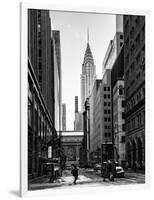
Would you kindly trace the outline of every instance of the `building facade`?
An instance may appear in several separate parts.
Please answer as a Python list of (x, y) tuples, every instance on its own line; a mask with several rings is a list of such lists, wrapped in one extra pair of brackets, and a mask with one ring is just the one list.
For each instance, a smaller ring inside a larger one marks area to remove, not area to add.
[(125, 95), (124, 90), (125, 92), (124, 83), (124, 49), (123, 46), (112, 68), (111, 73), (111, 80), (112, 100), (112, 125), (113, 141), (114, 159), (118, 162), (124, 166), (126, 159), (126, 155), (125, 157), (126, 152), (125, 147)]
[(61, 56), (60, 39), (60, 31), (56, 30), (53, 30), (52, 33), (53, 37), (52, 35), (53, 54), (52, 52), (54, 64), (54, 102), (55, 120), (55, 127), (57, 131), (60, 131), (62, 128), (62, 88), (61, 84), (62, 80), (61, 67)]
[(125, 104), (124, 87), (124, 81), (122, 78), (121, 80), (117, 80), (117, 81), (113, 88), (113, 128), (114, 146), (114, 160), (116, 160), (119, 164), (124, 166), (125, 162), (125, 124), (125, 107), (124, 109)]
[(79, 112), (75, 112), (75, 116), (74, 125), (74, 131), (83, 131), (83, 113)]
[(80, 111), (79, 113), (78, 106), (78, 96), (75, 96), (75, 114), (74, 127), (74, 131), (83, 131), (83, 115)]
[(80, 163), (80, 149), (82, 145), (83, 136), (83, 132), (73, 131), (63, 131), (61, 137), (61, 146), (63, 150), (64, 154), (66, 157), (66, 166), (71, 166), (72, 164), (76, 164), (78, 167)]
[(112, 132), (112, 109), (111, 105), (112, 101), (111, 96), (111, 71), (110, 69), (106, 69), (102, 80), (96, 80), (94, 86), (92, 93), (90, 97), (90, 142), (91, 162), (93, 163), (107, 161), (105, 160), (109, 159), (113, 158), (113, 153)]
[(101, 112), (102, 110), (101, 119), (102, 123), (101, 124), (101, 131), (102, 135), (101, 144), (101, 160), (102, 162), (113, 158), (113, 148), (112, 131), (112, 106), (111, 89), (111, 70), (107, 68), (103, 76), (102, 83), (100, 87), (101, 93)]
[(84, 60), (82, 66), (81, 83), (81, 111), (83, 114), (84, 108), (84, 104), (86, 100), (86, 98), (89, 98), (90, 94), (91, 94), (95, 79), (96, 79), (96, 65), (95, 67), (93, 56), (90, 48), (89, 39), (88, 40), (87, 45), (84, 57)]
[(90, 152), (91, 162), (92, 164), (96, 162), (100, 162), (100, 156), (101, 142), (102, 138), (101, 133), (101, 125), (102, 121), (101, 116), (101, 101), (100, 86), (102, 82), (102, 80), (96, 79), (94, 85), (92, 92), (89, 99), (90, 109)]
[(106, 69), (112, 69), (114, 63), (119, 53), (120, 52), (123, 45), (123, 32), (116, 32), (115, 36), (114, 36), (113, 40), (110, 41), (109, 45), (104, 58), (103, 63), (103, 69), (102, 67), (103, 73), (104, 73)]
[[(29, 9), (28, 12), (28, 81), (28, 132), (28, 182), (38, 177), (46, 174), (46, 162), (48, 161), (48, 157), (57, 157), (58, 153), (56, 145), (57, 137), (57, 131), (55, 127), (55, 90), (59, 90), (55, 87), (56, 81), (54, 75), (54, 49), (52, 45), (53, 41), (53, 37), (51, 27), (51, 23), (49, 13), (50, 12), (45, 10)], [(50, 156), (48, 151), (48, 149), (52, 149)]]
[(126, 158), (130, 167), (133, 167), (136, 162), (140, 166), (145, 166), (145, 16), (125, 15), (124, 18), (124, 65), (125, 87), (126, 109)]
[(79, 111), (78, 106), (78, 96), (75, 96), (75, 113), (77, 113)]

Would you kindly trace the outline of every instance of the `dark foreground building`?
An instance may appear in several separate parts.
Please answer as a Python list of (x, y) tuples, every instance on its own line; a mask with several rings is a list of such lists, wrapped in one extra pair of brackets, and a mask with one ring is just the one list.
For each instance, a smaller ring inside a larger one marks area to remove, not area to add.
[(129, 167), (133, 167), (137, 164), (139, 168), (144, 168), (145, 164), (145, 17), (141, 16), (125, 15), (124, 18), (124, 68), (125, 86), (126, 110), (125, 108), (126, 114), (126, 159), (128, 162)]
[[(60, 80), (55, 79), (55, 73), (54, 65), (56, 56), (54, 45), (54, 36), (52, 39), (51, 21), (50, 23), (49, 11), (43, 10), (29, 9), (28, 12), (28, 181), (32, 180), (37, 177), (42, 176), (46, 174), (46, 163), (49, 157), (58, 157), (58, 153), (57, 132), (55, 128), (55, 97), (56, 91), (55, 82)], [(49, 145), (50, 147), (50, 156), (49, 153)]]
[(125, 102), (124, 83), (124, 49), (123, 46), (112, 68), (111, 73), (111, 77), (112, 97), (112, 124), (113, 142), (114, 160), (115, 160), (123, 166), (125, 166), (126, 161), (126, 157), (125, 152), (126, 154), (125, 141)]

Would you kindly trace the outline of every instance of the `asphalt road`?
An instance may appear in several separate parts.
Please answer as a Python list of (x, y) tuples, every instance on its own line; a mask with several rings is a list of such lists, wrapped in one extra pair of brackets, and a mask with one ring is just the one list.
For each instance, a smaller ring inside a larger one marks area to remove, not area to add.
[(45, 179), (41, 181), (38, 182), (40, 183), (30, 184), (29, 186), (29, 190), (46, 189), (58, 187), (56, 188), (62, 188), (67, 187), (67, 188), (71, 186), (76, 187), (87, 186), (88, 183), (88, 187), (91, 186), (98, 186), (103, 185), (101, 186), (118, 185), (139, 184), (144, 184), (145, 182), (145, 174), (143, 173), (126, 172), (124, 178), (115, 178), (114, 183), (113, 181), (109, 181), (107, 178), (105, 182), (104, 182), (102, 177), (101, 176), (101, 172), (99, 171), (96, 172), (95, 170), (91, 169), (81, 169), (80, 167), (79, 172), (79, 177), (75, 186), (73, 183), (73, 177), (71, 174), (71, 170), (67, 170), (63, 171), (63, 173), (62, 177), (61, 177), (53, 183), (50, 183), (48, 178)]

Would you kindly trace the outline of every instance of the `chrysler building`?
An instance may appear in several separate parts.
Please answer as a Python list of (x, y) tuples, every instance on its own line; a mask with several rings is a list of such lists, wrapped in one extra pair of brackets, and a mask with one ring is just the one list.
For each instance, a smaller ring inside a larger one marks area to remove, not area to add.
[(87, 45), (86, 49), (82, 66), (81, 83), (81, 110), (83, 113), (84, 109), (84, 104), (86, 100), (86, 98), (88, 98), (91, 94), (92, 90), (96, 77), (96, 67), (94, 63), (93, 56), (90, 48), (89, 41), (89, 33), (88, 31), (87, 38)]

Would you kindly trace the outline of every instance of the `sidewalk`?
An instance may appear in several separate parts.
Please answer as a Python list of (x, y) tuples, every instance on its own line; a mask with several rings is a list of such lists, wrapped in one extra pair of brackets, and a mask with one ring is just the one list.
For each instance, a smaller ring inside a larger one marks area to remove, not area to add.
[[(66, 176), (62, 177), (54, 181), (56, 182), (53, 183), (51, 183), (50, 184), (49, 179), (43, 180), (42, 183), (37, 183), (29, 184), (28, 189), (31, 190), (36, 190), (45, 189), (59, 187), (65, 185), (74, 185), (73, 182), (74, 179), (73, 176)], [(83, 175), (79, 175), (78, 179), (77, 180), (77, 185), (81, 184), (90, 183), (101, 182), (103, 181), (102, 178), (98, 180), (96, 177), (96, 179), (92, 179), (87, 177)]]
[(56, 187), (61, 186), (61, 178), (60, 178), (56, 180), (52, 183), (51, 183), (49, 178), (45, 178), (43, 179), (42, 180), (42, 181), (38, 183), (30, 183), (28, 186), (28, 190), (35, 190), (44, 189)]

